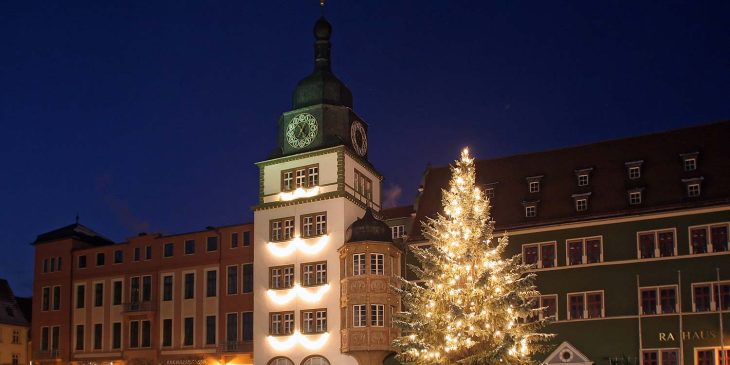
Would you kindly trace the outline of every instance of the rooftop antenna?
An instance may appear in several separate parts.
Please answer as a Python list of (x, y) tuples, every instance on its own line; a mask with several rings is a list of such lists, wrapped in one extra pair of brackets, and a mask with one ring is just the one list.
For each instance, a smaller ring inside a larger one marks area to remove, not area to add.
[(76, 225), (77, 224), (79, 224), (80, 216), (79, 218), (79, 214), (77, 211), (75, 218)]

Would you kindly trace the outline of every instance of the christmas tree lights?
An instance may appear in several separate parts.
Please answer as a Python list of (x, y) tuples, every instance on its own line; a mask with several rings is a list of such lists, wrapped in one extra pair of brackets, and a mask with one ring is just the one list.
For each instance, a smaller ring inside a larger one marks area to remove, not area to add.
[(469, 155), (468, 149), (464, 149), (459, 160), (451, 168), (452, 174), (448, 190), (444, 190), (442, 198), (443, 213), (425, 222), (423, 234), (430, 241), (428, 246), (411, 248), (421, 266), (410, 265), (411, 269), (419, 279), (417, 283), (401, 279), (401, 288), (397, 288), (404, 304), (404, 312), (398, 313), (394, 322), (404, 333), (392, 343), (398, 352), (398, 359), (405, 364), (530, 364), (530, 354), (543, 349), (544, 344), (552, 335), (537, 332), (546, 322), (537, 319), (540, 309), (535, 306), (540, 294), (534, 287), (535, 274), (529, 272), (530, 267), (522, 264), (519, 255), (509, 258), (501, 257), (509, 241), (506, 234), (495, 241), (493, 234), (495, 222), (490, 218), (490, 201), (476, 185), (474, 160)]

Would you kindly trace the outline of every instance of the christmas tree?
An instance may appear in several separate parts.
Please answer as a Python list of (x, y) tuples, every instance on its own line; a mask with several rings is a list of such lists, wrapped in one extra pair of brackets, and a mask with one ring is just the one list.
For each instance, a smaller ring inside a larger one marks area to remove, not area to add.
[(520, 255), (508, 258), (502, 257), (508, 242), (506, 233), (495, 241), (493, 235), (495, 221), (490, 218), (490, 201), (476, 184), (474, 162), (466, 148), (451, 169), (452, 174), (448, 190), (444, 190), (442, 199), (443, 213), (424, 222), (423, 232), (430, 245), (411, 248), (421, 265), (409, 265), (419, 280), (414, 283), (401, 278), (401, 287), (396, 289), (401, 295), (405, 310), (396, 316), (395, 323), (402, 331), (402, 335), (393, 342), (399, 362), (407, 364), (529, 364), (532, 352), (544, 350), (545, 342), (553, 335), (536, 332), (545, 324), (545, 320), (537, 320), (540, 309), (535, 306), (540, 295), (534, 285), (535, 274), (530, 272), (530, 266), (522, 264)]

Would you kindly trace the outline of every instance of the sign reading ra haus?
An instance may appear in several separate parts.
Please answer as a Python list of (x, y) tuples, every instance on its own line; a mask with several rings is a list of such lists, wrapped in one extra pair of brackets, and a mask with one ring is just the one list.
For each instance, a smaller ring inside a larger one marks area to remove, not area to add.
[[(686, 341), (690, 340), (713, 339), (718, 338), (718, 333), (714, 330), (701, 330), (697, 331), (681, 331), (682, 340)], [(672, 341), (678, 340), (678, 335), (673, 332), (659, 332), (658, 335), (659, 341), (663, 342)]]

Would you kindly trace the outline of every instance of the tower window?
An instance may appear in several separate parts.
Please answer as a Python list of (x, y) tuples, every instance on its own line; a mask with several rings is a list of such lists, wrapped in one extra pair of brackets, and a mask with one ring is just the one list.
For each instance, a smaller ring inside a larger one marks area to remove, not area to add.
[(372, 180), (367, 177), (362, 173), (355, 169), (354, 180), (354, 190), (361, 195), (367, 200), (372, 200)]
[(281, 171), (281, 190), (286, 192), (294, 190), (298, 188), (310, 188), (319, 185), (319, 170), (318, 164), (312, 165)]
[(301, 223), (302, 237), (305, 238), (314, 237), (323, 235), (327, 233), (327, 216), (325, 211), (321, 213), (316, 213), (304, 215), (301, 216)]

